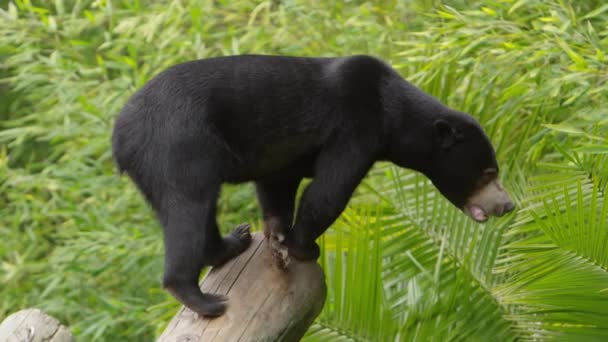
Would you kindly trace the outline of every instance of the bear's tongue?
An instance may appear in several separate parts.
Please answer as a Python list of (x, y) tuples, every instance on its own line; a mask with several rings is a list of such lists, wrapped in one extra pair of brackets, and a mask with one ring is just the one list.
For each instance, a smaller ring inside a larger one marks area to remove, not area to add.
[(475, 205), (471, 205), (469, 209), (471, 217), (477, 221), (480, 222), (486, 221), (488, 218), (484, 211), (481, 207)]

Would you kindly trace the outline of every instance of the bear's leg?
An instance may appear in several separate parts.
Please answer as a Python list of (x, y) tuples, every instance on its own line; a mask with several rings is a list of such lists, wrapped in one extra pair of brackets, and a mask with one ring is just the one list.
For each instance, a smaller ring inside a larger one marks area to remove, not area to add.
[(336, 146), (322, 152), (315, 166), (315, 175), (313, 180), (306, 188), (301, 198), (294, 226), (287, 236), (285, 243), (291, 256), (301, 260), (313, 260), (318, 258), (320, 253), (319, 247), (315, 241), (338, 217), (346, 206), (353, 192), (375, 161), (370, 157), (362, 153), (366, 149), (356, 149), (352, 143), (349, 145)]
[(262, 210), (264, 223), (264, 233), (268, 241), (268, 245), (275, 260), (280, 268), (285, 268), (290, 263), (287, 249), (283, 243), (286, 235), (293, 222), (294, 210), (296, 193), (301, 179), (300, 177), (288, 180), (275, 180), (271, 179), (256, 181), (256, 188), (257, 196)]
[(224, 313), (226, 307), (224, 296), (202, 293), (198, 285), (198, 279), (203, 266), (218, 265), (236, 256), (247, 248), (251, 241), (251, 237), (247, 226), (238, 226), (233, 232), (223, 239), (220, 235), (216, 221), (216, 203), (219, 191), (219, 184), (197, 191), (188, 191), (188, 193), (179, 193), (174, 189), (165, 199), (161, 215), (164, 227), (165, 253), (165, 272), (163, 282), (165, 288), (177, 299), (190, 309), (203, 316), (217, 316)]
[(267, 239), (272, 238), (282, 240), (284, 239), (284, 235), (291, 226), (293, 222), (295, 199), (296, 194), (301, 178), (295, 178), (292, 180), (261, 180), (256, 182), (256, 192), (262, 211), (264, 223), (264, 233)]

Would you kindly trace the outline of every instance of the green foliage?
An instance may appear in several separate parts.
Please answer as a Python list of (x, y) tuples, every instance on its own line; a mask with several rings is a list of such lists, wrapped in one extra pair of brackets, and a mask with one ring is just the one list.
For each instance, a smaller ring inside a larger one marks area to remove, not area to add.
[[(475, 0), (443, 1), (434, 0), (325, 2), (309, 0), (263, 1), (143, 1), (79, 0), (35, 1), (0, 1), (0, 237), (0, 318), (23, 307), (37, 306), (59, 317), (83, 340), (150, 340), (162, 330), (179, 305), (159, 287), (162, 270), (162, 238), (152, 214), (127, 178), (116, 175), (108, 147), (113, 119), (130, 94), (166, 66), (191, 59), (230, 54), (253, 53), (329, 56), (363, 53), (381, 56), (397, 68), (404, 76), (449, 105), (477, 116), (496, 146), (503, 180), (518, 204), (517, 213), (478, 226), (449, 205), (422, 175), (381, 163), (372, 170), (339, 220), (321, 240), (329, 291), (327, 305), (305, 339), (309, 341), (388, 340), (551, 340), (602, 341), (608, 339), (608, 55), (608, 7), (603, 1)], [(257, 222), (259, 214), (251, 186), (226, 186), (219, 205), (224, 230), (241, 221)]]

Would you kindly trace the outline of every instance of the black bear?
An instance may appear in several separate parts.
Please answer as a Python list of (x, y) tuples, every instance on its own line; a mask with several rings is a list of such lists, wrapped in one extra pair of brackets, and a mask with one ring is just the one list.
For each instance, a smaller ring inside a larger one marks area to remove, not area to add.
[[(499, 216), (512, 210), (514, 206), (497, 180), (498, 168), (493, 147), (478, 123), (468, 115), (449, 108), (406, 81), (388, 65), (374, 57), (314, 58), (250, 55), (204, 59), (176, 65), (164, 71), (146, 84), (130, 98), (116, 119), (112, 140), (114, 157), (120, 170), (128, 174), (154, 210), (164, 229), (165, 255), (164, 287), (188, 308), (204, 316), (219, 316), (225, 311), (225, 298), (201, 292), (197, 283), (202, 267), (222, 264), (245, 250), (252, 239), (247, 226), (239, 226), (230, 234), (222, 239), (216, 221), (216, 203), (221, 184), (254, 181), (263, 216), (266, 237), (277, 237), (292, 257), (302, 260), (317, 259), (320, 247), (314, 242), (340, 215), (354, 190), (375, 162), (385, 160), (425, 174), (449, 201), (477, 221), (484, 221), (491, 215)], [(304, 191), (294, 220), (295, 195), (299, 184), (305, 176), (313, 179)]]

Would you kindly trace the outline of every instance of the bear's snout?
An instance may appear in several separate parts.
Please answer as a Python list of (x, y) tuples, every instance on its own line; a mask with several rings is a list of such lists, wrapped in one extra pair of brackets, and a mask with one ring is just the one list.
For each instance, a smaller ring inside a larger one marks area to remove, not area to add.
[(463, 211), (474, 220), (478, 222), (486, 222), (490, 215), (499, 217), (511, 212), (515, 209), (515, 206), (511, 199), (498, 180), (493, 180), (474, 193), (468, 200)]
[(497, 216), (502, 216), (511, 212), (515, 209), (515, 205), (510, 201), (509, 201), (505, 203), (497, 206)]

